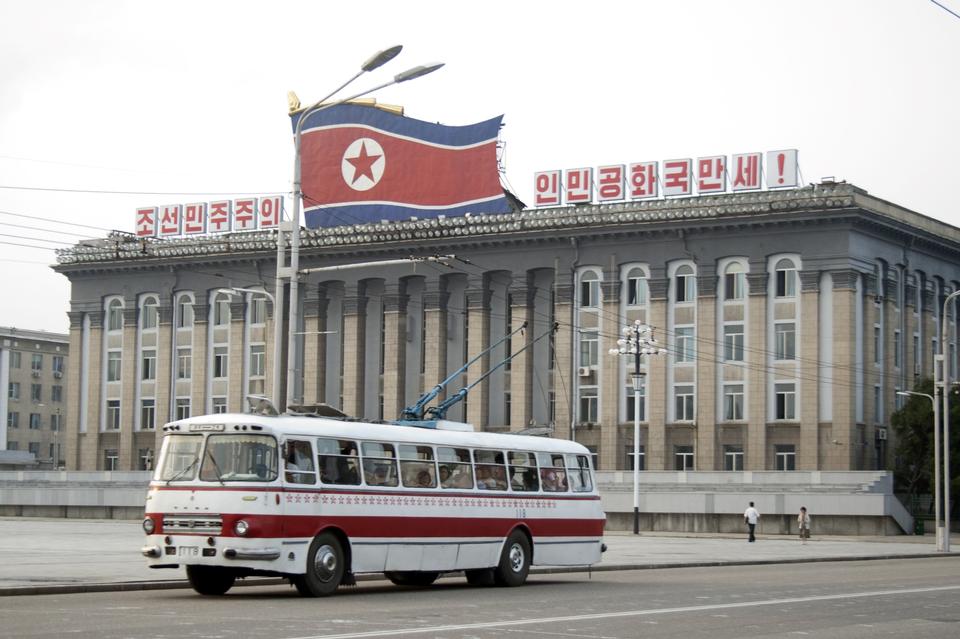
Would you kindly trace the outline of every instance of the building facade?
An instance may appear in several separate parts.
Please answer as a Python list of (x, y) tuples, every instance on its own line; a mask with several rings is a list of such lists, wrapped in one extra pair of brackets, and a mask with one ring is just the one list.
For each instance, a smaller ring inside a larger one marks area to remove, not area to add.
[(7, 390), (0, 398), (0, 450), (32, 454), (32, 459), (20, 456), (15, 459), (24, 460), (23, 464), (49, 469), (63, 467), (65, 456), (64, 425), (68, 417), (67, 404), (69, 335), (0, 327), (0, 387)]
[[(948, 330), (947, 358), (956, 376), (956, 307), (942, 317), (943, 298), (960, 287), (960, 230), (867, 194), (852, 185), (833, 182), (788, 190), (531, 210), (509, 214), (363, 224), (302, 232), (301, 269), (351, 265), (340, 270), (306, 272), (301, 278), (300, 330), (295, 331), (294, 396), (305, 403), (324, 402), (362, 419), (388, 419), (524, 321), (528, 327), (483, 356), (446, 389), (452, 394), (510, 354), (517, 355), (475, 387), (447, 415), (486, 430), (520, 430), (533, 425), (551, 428), (554, 437), (574, 438), (594, 451), (599, 469), (631, 469), (634, 414), (631, 359), (608, 354), (625, 324), (640, 320), (651, 326), (667, 354), (643, 359), (644, 381), (640, 406), (642, 469), (658, 470), (873, 470), (893, 464), (889, 417), (899, 404), (897, 394), (931, 373), (944, 320)], [(268, 394), (272, 388), (273, 322), (284, 313), (272, 308), (276, 231), (171, 240), (140, 240), (118, 236), (59, 252), (57, 267), (72, 283), (67, 466), (82, 469), (149, 469), (159, 441), (158, 425), (194, 413), (244, 410), (246, 394)], [(449, 266), (420, 262), (382, 267), (362, 263), (433, 254), (455, 255)], [(271, 295), (229, 293), (224, 287), (264, 290)], [(554, 335), (534, 341), (557, 323)]]

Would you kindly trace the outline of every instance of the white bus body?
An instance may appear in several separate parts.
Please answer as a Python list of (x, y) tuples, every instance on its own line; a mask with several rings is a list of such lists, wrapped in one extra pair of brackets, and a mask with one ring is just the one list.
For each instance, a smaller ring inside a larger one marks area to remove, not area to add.
[(525, 581), (530, 565), (592, 565), (601, 559), (604, 518), (587, 448), (568, 440), (347, 421), (314, 417), (223, 414), (195, 417), (168, 424), (146, 503), (144, 526), (147, 538), (142, 551), (152, 568), (185, 566), (192, 585), (201, 594), (224, 594), (239, 576), (276, 575), (287, 576), (303, 595), (329, 595), (342, 583), (351, 583), (355, 574), (383, 572), (397, 584), (430, 584), (440, 573), (464, 570), (470, 583), (518, 585)]

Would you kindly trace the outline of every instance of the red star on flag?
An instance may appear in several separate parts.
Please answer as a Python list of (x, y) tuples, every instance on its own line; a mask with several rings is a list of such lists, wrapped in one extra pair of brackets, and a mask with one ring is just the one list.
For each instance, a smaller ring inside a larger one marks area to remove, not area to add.
[(359, 155), (352, 158), (345, 159), (352, 164), (354, 168), (354, 174), (352, 183), (356, 183), (359, 178), (364, 176), (375, 182), (372, 168), (373, 164), (383, 156), (379, 155), (368, 155), (366, 148), (365, 143), (362, 143)]

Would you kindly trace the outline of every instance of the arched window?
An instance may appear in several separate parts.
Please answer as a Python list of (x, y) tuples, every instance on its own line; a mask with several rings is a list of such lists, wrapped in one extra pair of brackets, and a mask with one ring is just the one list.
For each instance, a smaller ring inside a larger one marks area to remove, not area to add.
[(636, 267), (630, 269), (627, 273), (625, 278), (626, 290), (626, 304), (629, 306), (644, 306), (647, 302), (648, 294), (646, 277), (642, 269)]
[(111, 331), (121, 330), (123, 326), (123, 305), (121, 299), (115, 298), (108, 303), (108, 330)]
[(744, 299), (746, 288), (746, 283), (745, 270), (742, 264), (738, 262), (730, 262), (724, 270), (724, 299), (730, 301)]
[(231, 318), (230, 305), (230, 297), (224, 293), (218, 293), (214, 299), (214, 324), (217, 326), (224, 326), (229, 324)]
[(678, 267), (675, 273), (675, 299), (676, 303), (693, 302), (696, 298), (696, 280), (692, 266), (687, 265), (683, 265)]
[(157, 298), (151, 295), (143, 298), (141, 304), (141, 330), (147, 330), (156, 329), (158, 322), (158, 306)]
[(795, 297), (797, 287), (796, 283), (797, 277), (796, 268), (793, 262), (788, 259), (781, 259), (776, 263), (775, 270), (775, 283), (776, 297)]
[(192, 327), (194, 322), (193, 299), (188, 294), (182, 294), (177, 298), (175, 323), (177, 328), (185, 328)]
[(579, 305), (580, 307), (599, 308), (600, 304), (600, 282), (598, 274), (590, 269), (581, 274)]

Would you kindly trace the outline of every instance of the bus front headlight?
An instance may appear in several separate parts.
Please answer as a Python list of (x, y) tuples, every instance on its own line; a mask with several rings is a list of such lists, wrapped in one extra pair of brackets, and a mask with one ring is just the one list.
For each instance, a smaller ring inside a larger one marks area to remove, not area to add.
[(240, 536), (244, 536), (248, 533), (249, 529), (249, 523), (242, 519), (237, 521), (234, 525), (234, 531), (236, 535)]
[(142, 527), (146, 535), (150, 535), (154, 533), (156, 526), (155, 522), (151, 517), (146, 517), (142, 523)]

